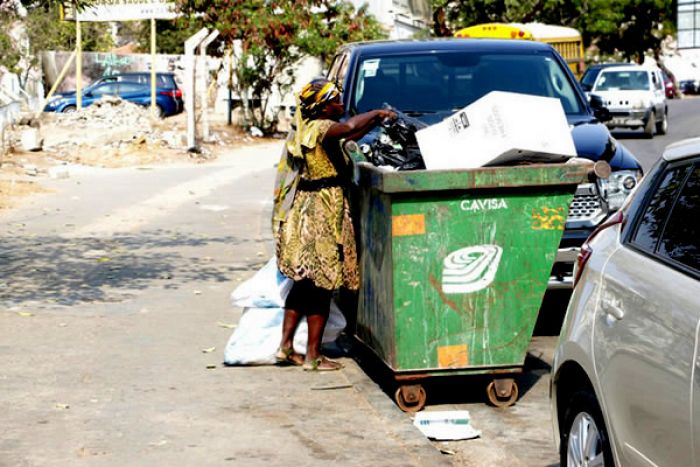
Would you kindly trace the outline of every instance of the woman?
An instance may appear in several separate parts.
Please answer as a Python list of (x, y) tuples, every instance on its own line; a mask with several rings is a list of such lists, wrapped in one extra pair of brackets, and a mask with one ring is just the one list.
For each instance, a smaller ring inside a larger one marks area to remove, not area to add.
[[(279, 166), (275, 192), (275, 205), (273, 225), (279, 271), (294, 281), (286, 301), (282, 338), (277, 357), (277, 362), (303, 366), (305, 370), (322, 371), (341, 369), (342, 365), (321, 355), (320, 348), (322, 335), (328, 318), (333, 291), (342, 287), (355, 291), (359, 289), (359, 274), (354, 232), (345, 188), (350, 181), (350, 168), (340, 149), (340, 140), (360, 138), (383, 120), (396, 118), (395, 113), (387, 110), (375, 110), (355, 116), (342, 123), (338, 122), (344, 111), (341, 94), (336, 85), (324, 79), (315, 79), (305, 86), (297, 97), (296, 130), (288, 138), (286, 149)], [(293, 338), (302, 315), (306, 317), (309, 326), (306, 358), (293, 351)]]

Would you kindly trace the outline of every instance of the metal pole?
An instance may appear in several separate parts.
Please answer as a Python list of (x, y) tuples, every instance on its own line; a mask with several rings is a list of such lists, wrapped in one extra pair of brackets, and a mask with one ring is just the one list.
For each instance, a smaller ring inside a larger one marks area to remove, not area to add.
[(209, 32), (207, 28), (203, 28), (185, 41), (185, 104), (185, 108), (187, 115), (187, 147), (188, 151), (197, 151), (196, 141), (195, 108), (195, 59), (194, 52), (196, 47), (206, 36)]
[(150, 22), (151, 30), (151, 110), (154, 115), (156, 115), (156, 108), (157, 110), (156, 101), (156, 23), (155, 18), (151, 18)]
[(40, 108), (36, 111), (35, 118), (37, 118), (41, 114), (48, 101), (52, 96), (63, 79), (69, 68), (76, 56), (76, 50), (74, 50), (70, 56), (68, 60), (64, 65), (62, 69), (51, 88), (44, 99)]
[[(81, 26), (80, 21), (76, 19), (76, 106), (79, 111), (82, 107), (82, 49)], [(76, 17), (77, 19), (77, 11), (76, 13)]]
[(200, 55), (200, 92), (202, 109), (201, 113), (202, 127), (202, 137), (205, 142), (209, 141), (210, 137), (209, 130), (208, 99), (208, 75), (206, 49), (219, 34), (219, 30), (214, 30), (207, 38), (202, 41), (199, 47)]

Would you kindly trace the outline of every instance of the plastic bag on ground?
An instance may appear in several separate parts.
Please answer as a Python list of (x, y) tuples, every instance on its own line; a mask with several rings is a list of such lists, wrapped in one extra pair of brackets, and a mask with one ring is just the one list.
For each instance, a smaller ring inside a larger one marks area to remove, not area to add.
[(273, 256), (254, 276), (242, 283), (232, 292), (230, 297), (233, 305), (244, 308), (260, 308), (283, 307), (285, 299), (291, 288), (293, 281), (281, 274), (277, 268), (276, 257)]
[[(281, 306), (272, 308), (244, 308), (240, 321), (229, 339), (224, 352), (224, 363), (228, 365), (262, 365), (275, 363), (275, 355), (281, 339), (284, 310)], [(334, 301), (331, 305), (329, 318), (322, 339), (322, 343), (327, 344), (335, 341), (347, 324), (344, 316)], [(307, 320), (303, 317), (296, 332), (294, 342), (294, 350), (305, 355), (308, 336)]]

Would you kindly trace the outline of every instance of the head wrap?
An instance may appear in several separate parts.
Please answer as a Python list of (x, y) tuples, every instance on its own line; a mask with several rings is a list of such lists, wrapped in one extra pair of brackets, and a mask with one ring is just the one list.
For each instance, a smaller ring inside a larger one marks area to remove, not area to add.
[(340, 97), (340, 91), (336, 85), (324, 78), (317, 78), (305, 85), (299, 93), (299, 97), (300, 109), (303, 117), (307, 119), (316, 118), (326, 104)]
[(326, 104), (340, 97), (340, 91), (336, 85), (324, 78), (317, 78), (305, 85), (296, 97), (296, 109), (294, 118), (295, 124), (295, 129), (293, 137), (288, 140), (286, 145), (289, 152), (292, 157), (300, 158), (303, 157), (303, 148), (309, 149), (313, 149), (318, 142), (318, 122), (316, 118)]

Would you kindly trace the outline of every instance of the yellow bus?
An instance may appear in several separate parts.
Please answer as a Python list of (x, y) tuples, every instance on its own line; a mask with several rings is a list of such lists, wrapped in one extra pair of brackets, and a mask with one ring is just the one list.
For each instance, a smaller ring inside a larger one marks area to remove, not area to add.
[(567, 62), (569, 66), (576, 76), (580, 78), (584, 70), (584, 52), (581, 34), (575, 29), (567, 27), (537, 23), (485, 23), (461, 29), (455, 33), (455, 37), (470, 38), (487, 38), (533, 40), (547, 43), (553, 46)]

